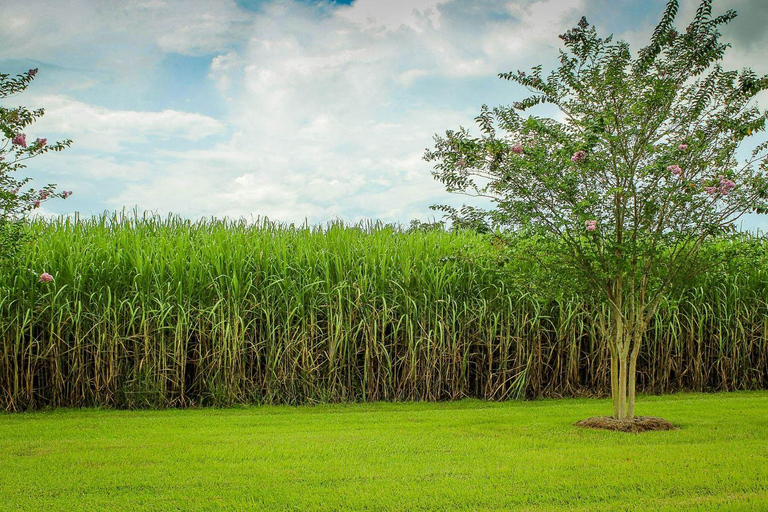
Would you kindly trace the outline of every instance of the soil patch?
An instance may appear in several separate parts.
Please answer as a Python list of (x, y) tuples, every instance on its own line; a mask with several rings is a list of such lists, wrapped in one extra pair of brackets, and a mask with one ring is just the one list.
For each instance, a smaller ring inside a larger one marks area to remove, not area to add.
[(674, 430), (679, 429), (668, 421), (659, 417), (640, 416), (629, 419), (618, 420), (611, 417), (604, 416), (585, 419), (577, 422), (573, 425), (584, 428), (602, 429), (619, 431), (633, 433), (638, 433), (647, 431), (670, 430)]

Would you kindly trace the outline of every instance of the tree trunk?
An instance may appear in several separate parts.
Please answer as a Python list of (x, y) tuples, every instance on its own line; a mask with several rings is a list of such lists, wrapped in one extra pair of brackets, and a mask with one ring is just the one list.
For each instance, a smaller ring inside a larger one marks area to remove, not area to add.
[(615, 348), (612, 345), (610, 350), (611, 354), (611, 390), (613, 405), (613, 417), (617, 418), (619, 413), (620, 407), (618, 388), (619, 377), (618, 362), (618, 354)]
[(622, 350), (619, 358), (619, 413), (616, 419), (626, 419), (627, 407), (628, 362), (625, 350)]
[(629, 418), (633, 418), (634, 416), (636, 391), (637, 363), (641, 343), (646, 324), (644, 320), (640, 320), (635, 327), (633, 334), (633, 345), (630, 360), (629, 378), (628, 403), (628, 410), (627, 414)]
[(636, 359), (635, 352), (633, 349), (633, 353), (630, 359), (629, 380), (627, 416), (630, 419), (634, 417), (635, 404), (636, 388)]
[(609, 343), (611, 358), (611, 392), (613, 404), (613, 418), (618, 419), (630, 419), (634, 417), (635, 406), (637, 362), (644, 330), (645, 322), (641, 320), (630, 323), (625, 323), (621, 321), (616, 322), (614, 331)]
[(617, 314), (614, 320), (614, 328), (612, 344), (612, 372), (617, 374), (616, 382), (612, 382), (612, 394), (614, 397), (614, 418), (621, 419), (624, 417), (626, 409), (626, 399), (627, 369), (624, 346), (625, 346), (625, 325), (621, 316)]

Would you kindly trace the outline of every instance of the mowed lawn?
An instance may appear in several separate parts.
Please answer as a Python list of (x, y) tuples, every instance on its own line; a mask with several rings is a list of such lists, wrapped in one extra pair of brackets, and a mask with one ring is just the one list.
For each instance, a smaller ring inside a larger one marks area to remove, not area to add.
[(608, 412), (608, 400), (575, 399), (496, 403), (469, 400), (451, 403), (382, 403), (291, 407), (271, 406), (225, 409), (138, 411), (67, 410), (0, 415), (0, 509), (5, 510), (584, 510), (768, 510), (768, 392), (689, 394), (639, 398), (639, 414), (666, 417), (681, 428), (675, 431), (634, 434), (585, 430), (571, 426), (579, 419)]

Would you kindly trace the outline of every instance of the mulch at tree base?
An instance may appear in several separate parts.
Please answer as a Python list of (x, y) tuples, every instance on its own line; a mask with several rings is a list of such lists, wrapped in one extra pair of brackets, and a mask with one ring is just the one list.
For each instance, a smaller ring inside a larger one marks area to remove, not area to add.
[(618, 420), (611, 417), (604, 416), (590, 418), (578, 421), (573, 425), (584, 428), (602, 429), (633, 433), (638, 433), (647, 431), (670, 430), (674, 430), (679, 428), (665, 419), (656, 417), (640, 416), (629, 419)]

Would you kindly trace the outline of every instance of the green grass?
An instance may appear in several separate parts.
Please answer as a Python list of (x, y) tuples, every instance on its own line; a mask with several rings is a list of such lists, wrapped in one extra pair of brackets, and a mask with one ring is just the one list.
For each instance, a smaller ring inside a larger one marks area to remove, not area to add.
[(768, 510), (768, 391), (710, 395), (690, 394), (640, 398), (639, 414), (663, 416), (681, 427), (678, 431), (631, 434), (577, 429), (572, 422), (610, 411), (609, 401), (576, 399), (494, 403), (472, 400), (447, 403), (380, 403), (291, 407), (269, 406), (232, 409), (141, 411), (70, 410), (0, 415), (0, 510), (475, 510)]

